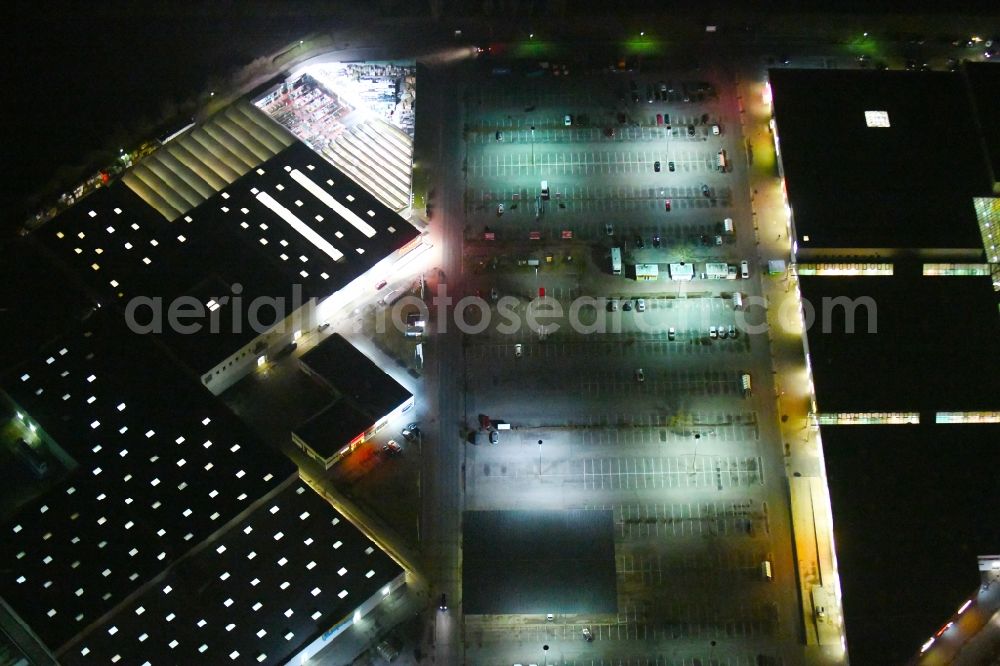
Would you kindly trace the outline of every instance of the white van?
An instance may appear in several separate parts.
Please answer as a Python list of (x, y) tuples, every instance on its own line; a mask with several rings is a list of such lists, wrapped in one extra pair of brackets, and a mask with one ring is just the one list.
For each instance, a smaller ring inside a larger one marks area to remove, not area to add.
[(734, 292), (732, 295), (732, 302), (734, 310), (743, 310), (743, 300), (741, 292)]
[(763, 560), (761, 567), (761, 573), (763, 580), (768, 581), (768, 582), (773, 581), (772, 569), (771, 560)]
[(734, 224), (732, 218), (725, 218), (723, 222), (724, 226), (724, 233), (729, 234), (734, 234)]
[(381, 298), (377, 301), (379, 305), (392, 305), (401, 295), (401, 291), (398, 289), (393, 289), (387, 293)]

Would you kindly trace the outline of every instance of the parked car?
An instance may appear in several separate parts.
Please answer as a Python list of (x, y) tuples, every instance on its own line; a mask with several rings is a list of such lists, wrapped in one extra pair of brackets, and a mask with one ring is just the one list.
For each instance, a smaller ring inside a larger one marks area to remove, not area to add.
[(503, 215), (503, 214), (505, 210), (504, 205), (503, 203), (499, 203), (497, 207), (497, 214), (498, 216)]
[(668, 170), (671, 172), (675, 172), (675, 162), (673, 161), (669, 161), (668, 164)]
[(667, 198), (669, 199), (665, 199), (665, 211), (670, 213), (671, 209), (671, 199)]
[(661, 170), (661, 162), (659, 161), (655, 161), (654, 164), (654, 172), (660, 172)]
[(611, 236), (612, 236), (614, 232), (613, 225), (610, 223), (606, 223), (605, 226), (605, 231), (606, 235)]
[(718, 124), (713, 124), (712, 127), (712, 134), (715, 136), (719, 136), (721, 132), (720, 127)]
[(408, 441), (412, 441), (420, 435), (420, 431), (417, 423), (415, 422), (407, 425), (402, 431), (402, 436)]
[(496, 141), (498, 142), (502, 142), (503, 140), (503, 135), (501, 131), (496, 131), (495, 136)]
[(710, 338), (714, 339), (717, 338), (717, 330), (715, 326), (710, 326), (709, 330), (709, 334)]
[(653, 245), (655, 248), (659, 248), (661, 244), (661, 239), (659, 234), (654, 234), (653, 238), (652, 239)]
[(702, 194), (707, 197), (709, 197), (711, 193), (710, 194), (710, 189), (708, 185), (704, 183), (701, 187)]
[(676, 339), (676, 331), (674, 327), (669, 327), (668, 330), (668, 340), (673, 341)]
[(491, 430), (489, 433), (489, 440), (490, 444), (498, 444), (499, 440), (499, 432), (496, 430)]
[(641, 383), (644, 382), (644, 372), (642, 368), (637, 368), (635, 371), (635, 380)]
[(635, 244), (637, 249), (643, 249), (645, 246), (644, 242), (641, 236), (637, 236), (635, 239)]
[(382, 449), (383, 453), (390, 455), (398, 455), (402, 453), (402, 449), (398, 442), (394, 439), (390, 439), (387, 443), (383, 445)]
[(637, 311), (642, 312), (646, 311), (646, 303), (644, 298), (639, 298), (636, 302)]
[(522, 357), (523, 353), (523, 346), (521, 343), (517, 343), (514, 347), (514, 354), (516, 358), (518, 358)]
[(657, 113), (656, 116), (656, 124), (658, 125), (662, 125), (663, 123), (663, 117), (662, 113)]
[(572, 125), (572, 117), (569, 113), (564, 116), (564, 126), (568, 126), (567, 127)]
[(607, 309), (610, 313), (618, 310), (618, 305), (617, 300), (613, 299), (609, 299), (607, 303)]
[(632, 305), (630, 300), (624, 300), (623, 302), (622, 309), (625, 311), (631, 311), (632, 309)]

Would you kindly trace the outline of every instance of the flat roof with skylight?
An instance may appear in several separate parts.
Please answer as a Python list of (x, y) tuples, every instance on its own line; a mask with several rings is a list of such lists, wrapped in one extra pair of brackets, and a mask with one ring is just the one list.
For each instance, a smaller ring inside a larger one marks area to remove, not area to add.
[[(285, 299), (289, 314), (297, 284), (303, 300), (327, 298), (418, 237), (418, 230), (301, 143), (296, 142), (206, 199), (198, 206), (170, 222), (121, 183), (97, 190), (41, 229), (39, 234), (94, 290), (124, 304), (134, 296), (161, 297), (168, 306), (171, 299), (200, 292), (198, 286), (212, 280), (226, 292), (209, 296), (233, 296), (232, 285), (238, 284), (244, 309), (257, 296)], [(239, 334), (229, 327), (220, 334), (198, 336), (199, 345), (179, 345), (185, 362), (199, 372), (209, 369), (257, 335), (246, 325)]]
[(147, 339), (129, 334), (115, 314), (91, 316), (80, 332), (61, 339), (3, 379), (2, 387), (21, 413), (77, 462), (75, 472), (41, 498), (26, 505), (3, 527), (0, 543), (0, 594), (46, 644), (54, 650), (166, 570), (172, 563), (291, 476), (296, 467), (283, 456), (265, 447), (244, 425), (193, 380), (181, 372)]
[(381, 598), (400, 582), (404, 570), (306, 484), (296, 480), (199, 551), (177, 563), (162, 577), (60, 656), (63, 664), (141, 663), (162, 658), (178, 664), (285, 663), (315, 639), (346, 619), (373, 596)]
[(989, 173), (977, 134), (974, 113), (961, 76), (953, 73), (850, 70), (776, 69), (769, 72), (783, 173), (793, 214), (799, 252), (866, 249), (962, 251), (963, 255), (980, 253), (982, 247), (972, 198), (990, 193)]

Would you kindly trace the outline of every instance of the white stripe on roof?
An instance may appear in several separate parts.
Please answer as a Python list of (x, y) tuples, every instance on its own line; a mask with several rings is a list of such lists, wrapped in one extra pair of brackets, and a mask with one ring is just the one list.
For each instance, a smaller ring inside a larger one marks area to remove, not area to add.
[(376, 235), (377, 231), (357, 215), (339, 202), (307, 176), (297, 169), (293, 169), (290, 176), (315, 197), (324, 203), (358, 230), (369, 238)]
[(256, 199), (266, 206), (285, 221), (296, 231), (320, 250), (337, 262), (345, 255), (338, 250), (285, 207), (264, 191), (256, 194)]

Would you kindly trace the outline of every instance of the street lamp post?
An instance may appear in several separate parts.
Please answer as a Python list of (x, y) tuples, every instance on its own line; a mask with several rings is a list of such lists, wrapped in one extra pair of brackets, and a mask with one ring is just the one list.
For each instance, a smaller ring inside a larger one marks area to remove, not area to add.
[(534, 155), (534, 147), (535, 127), (533, 124), (530, 128), (531, 132), (531, 154), (532, 168), (535, 164)]

